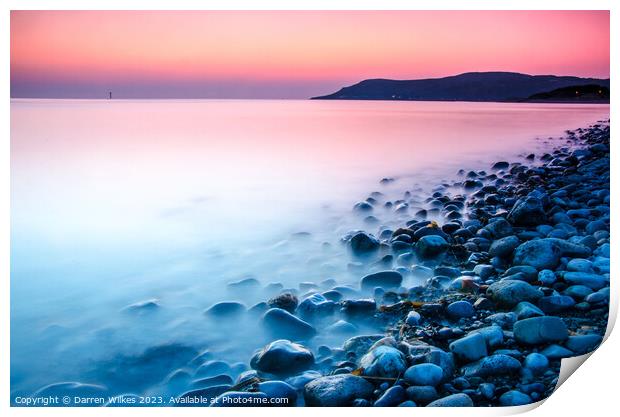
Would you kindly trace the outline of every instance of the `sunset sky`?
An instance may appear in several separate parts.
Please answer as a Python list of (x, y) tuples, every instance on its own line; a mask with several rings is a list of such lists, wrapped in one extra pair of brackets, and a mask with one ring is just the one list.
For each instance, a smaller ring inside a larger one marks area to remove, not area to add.
[(570, 75), (609, 78), (609, 13), (605, 11), (268, 11), (12, 11), (11, 16), (11, 97), (51, 97), (104, 98), (109, 89), (119, 98), (301, 98), (328, 93), (366, 78), (410, 79), (447, 76), (470, 71), (513, 71), (534, 74)]

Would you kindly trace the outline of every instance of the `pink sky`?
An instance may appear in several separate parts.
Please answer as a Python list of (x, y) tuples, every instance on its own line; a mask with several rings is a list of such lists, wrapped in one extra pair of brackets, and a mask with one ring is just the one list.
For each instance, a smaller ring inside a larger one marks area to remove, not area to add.
[(386, 78), (407, 79), (437, 77), (472, 71), (510, 71), (538, 74), (570, 75), (608, 78), (609, 74), (609, 11), (597, 11), (293, 11), (12, 11), (11, 16), (11, 84), (13, 97), (100, 97), (103, 90), (112, 89), (119, 97), (265, 97), (300, 98), (326, 93), (366, 78)]

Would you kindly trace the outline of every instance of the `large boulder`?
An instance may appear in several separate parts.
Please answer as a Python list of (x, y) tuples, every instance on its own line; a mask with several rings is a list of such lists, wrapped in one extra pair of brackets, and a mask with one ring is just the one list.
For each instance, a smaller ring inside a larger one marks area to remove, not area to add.
[(414, 250), (418, 258), (422, 260), (428, 260), (433, 259), (438, 257), (446, 252), (448, 248), (448, 244), (444, 238), (440, 236), (436, 235), (428, 235), (424, 236), (417, 241), (414, 247)]
[(304, 392), (305, 404), (308, 406), (324, 406), (328, 407), (347, 406), (351, 405), (352, 401), (359, 398), (364, 399), (369, 399), (373, 396), (374, 386), (363, 378), (349, 374), (341, 374), (317, 378), (305, 385)]
[(565, 256), (576, 257), (586, 257), (590, 255), (591, 251), (588, 247), (568, 242), (561, 239), (553, 238), (545, 238), (525, 242), (517, 247), (514, 252), (513, 265), (528, 265), (537, 268), (538, 270), (547, 269), (554, 269), (558, 266), (561, 257)]
[(521, 363), (516, 359), (510, 356), (503, 354), (494, 354), (471, 364), (465, 365), (462, 369), (463, 375), (466, 377), (479, 377), (483, 378), (487, 377), (509, 375), (516, 373), (521, 369)]
[(336, 312), (338, 306), (334, 301), (328, 300), (324, 295), (316, 293), (308, 297), (301, 302), (297, 308), (297, 312), (302, 319), (311, 322), (317, 322), (330, 317)]
[(489, 249), (489, 255), (492, 257), (508, 258), (513, 252), (515, 248), (519, 246), (520, 242), (519, 238), (513, 235), (495, 240), (491, 245)]
[(517, 280), (509, 280), (505, 279), (494, 283), (489, 286), (486, 293), (492, 300), (502, 307), (511, 308), (524, 301), (530, 302), (535, 301), (542, 297), (543, 295), (542, 291), (526, 282)]
[(487, 356), (487, 344), (483, 335), (479, 334), (472, 334), (452, 342), (449, 346), (450, 351), (454, 354), (456, 358), (462, 362), (470, 362), (475, 361)]
[(541, 200), (535, 197), (529, 196), (518, 199), (507, 216), (508, 221), (517, 226), (535, 226), (546, 222), (547, 219), (543, 207)]
[(443, 373), (443, 369), (437, 365), (430, 363), (422, 363), (424, 364), (413, 365), (406, 370), (404, 376), (405, 381), (414, 386), (437, 386), (444, 376)]
[(271, 308), (262, 316), (262, 324), (265, 328), (272, 336), (294, 340), (306, 340), (316, 336), (316, 331), (313, 326), (284, 310), (279, 308)]
[(359, 364), (362, 369), (363, 374), (368, 376), (393, 378), (397, 377), (403, 373), (407, 367), (407, 363), (405, 355), (400, 351), (393, 347), (385, 345), (379, 345), (374, 347), (365, 355), (361, 359)]
[(397, 288), (401, 285), (403, 278), (401, 274), (396, 271), (389, 270), (387, 271), (382, 271), (374, 273), (364, 276), (361, 280), (361, 288), (366, 290), (375, 288), (376, 287), (380, 287), (386, 289), (393, 288)]
[(299, 344), (291, 342), (287, 340), (277, 340), (270, 343), (254, 354), (250, 362), (251, 367), (259, 371), (277, 375), (291, 375), (309, 369), (314, 363), (314, 356), (311, 351)]
[(582, 272), (566, 272), (563, 276), (564, 281), (571, 285), (581, 285), (585, 286), (594, 290), (598, 290), (609, 285), (609, 280), (601, 275)]
[(534, 317), (517, 321), (514, 325), (513, 330), (515, 340), (521, 344), (534, 345), (565, 341), (568, 337), (568, 330), (566, 325), (562, 319), (552, 316), (543, 316), (541, 317)]
[(439, 399), (434, 401), (427, 405), (427, 407), (473, 407), (474, 405), (473, 401), (467, 394), (461, 393), (457, 393)]
[(378, 250), (380, 244), (379, 240), (372, 235), (364, 232), (357, 232), (350, 238), (349, 242), (349, 246), (351, 250), (354, 255), (364, 255), (369, 254)]

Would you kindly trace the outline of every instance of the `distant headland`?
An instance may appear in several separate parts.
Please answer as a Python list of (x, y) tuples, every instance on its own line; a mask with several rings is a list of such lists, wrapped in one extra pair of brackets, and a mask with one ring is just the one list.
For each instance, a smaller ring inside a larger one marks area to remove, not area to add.
[(511, 72), (469, 72), (462, 74), (440, 78), (410, 80), (368, 79), (330, 94), (311, 98), (325, 100), (380, 100), (425, 101), (532, 102), (554, 102), (609, 103), (609, 79), (584, 78), (571, 76), (533, 75)]

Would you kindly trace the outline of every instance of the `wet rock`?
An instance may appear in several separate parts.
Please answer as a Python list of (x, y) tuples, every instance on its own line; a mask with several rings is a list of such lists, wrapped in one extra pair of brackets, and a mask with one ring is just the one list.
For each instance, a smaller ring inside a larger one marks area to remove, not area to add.
[(567, 263), (566, 268), (567, 271), (576, 272), (593, 273), (593, 265), (591, 261), (584, 259), (576, 258), (572, 259)]
[(209, 360), (202, 364), (196, 371), (195, 376), (199, 378), (210, 377), (222, 374), (226, 374), (230, 372), (230, 366), (227, 362), (219, 360)]
[(298, 305), (298, 299), (296, 295), (289, 292), (285, 292), (274, 297), (269, 300), (267, 304), (269, 308), (280, 308), (289, 312), (290, 313), (294, 313)]
[(517, 201), (507, 216), (507, 220), (514, 225), (521, 226), (535, 226), (546, 222), (547, 219), (543, 207), (542, 201), (535, 197), (528, 196), (517, 200)]
[(344, 406), (349, 406), (355, 398), (369, 399), (373, 396), (374, 386), (363, 378), (348, 374), (319, 377), (304, 386), (304, 397), (306, 405), (311, 406), (325, 406), (329, 407)]
[(439, 398), (439, 395), (436, 390), (434, 386), (409, 386), (406, 391), (408, 398), (409, 398), (418, 404), (425, 405)]
[(549, 361), (547, 357), (541, 354), (537, 353), (531, 353), (524, 359), (524, 367), (530, 371), (534, 375), (540, 375), (544, 373), (549, 367)]
[(366, 352), (378, 341), (385, 337), (383, 334), (376, 334), (372, 335), (362, 335), (353, 337), (344, 342), (343, 347), (344, 352), (353, 352), (356, 357), (360, 357)]
[(491, 326), (483, 327), (472, 331), (467, 334), (469, 335), (480, 334), (484, 339), (488, 349), (493, 349), (503, 344), (504, 340), (504, 335), (503, 331), (501, 327), (497, 325), (493, 325)]
[(448, 248), (448, 245), (444, 238), (440, 236), (432, 235), (428, 235), (421, 238), (415, 245), (414, 250), (418, 258), (422, 260), (428, 260), (436, 258), (446, 252)]
[(399, 385), (395, 385), (385, 391), (384, 393), (374, 404), (375, 407), (389, 407), (396, 406), (401, 403), (405, 401), (407, 398), (405, 389)]
[(463, 375), (467, 377), (481, 377), (481, 378), (498, 376), (509, 375), (516, 373), (521, 369), (521, 363), (516, 359), (510, 356), (503, 354), (495, 354), (483, 358), (476, 362), (466, 365), (462, 369)]
[(156, 299), (151, 299), (139, 302), (130, 305), (122, 309), (125, 312), (139, 314), (144, 314), (157, 311), (161, 308), (159, 301)]
[(375, 287), (380, 287), (385, 289), (394, 288), (398, 288), (402, 283), (403, 277), (399, 272), (395, 271), (382, 271), (374, 273), (364, 276), (361, 280), (361, 288), (365, 290), (373, 289)]
[(529, 404), (533, 402), (531, 398), (528, 395), (516, 390), (512, 390), (506, 392), (500, 396), (499, 401), (500, 406), (516, 406)]
[(376, 310), (376, 301), (372, 299), (359, 299), (357, 300), (347, 300), (342, 303), (342, 308), (341, 310), (345, 316), (352, 320), (361, 319), (367, 319), (372, 317)]
[(565, 343), (565, 347), (569, 349), (576, 354), (579, 355), (591, 352), (599, 346), (602, 341), (602, 337), (593, 333), (588, 335), (583, 335), (571, 336), (567, 339)]
[(529, 265), (539, 269), (555, 269), (558, 265), (562, 256), (566, 256), (581, 257), (590, 255), (590, 249), (584, 246), (575, 244), (556, 238), (546, 238), (528, 241), (520, 245), (515, 249), (513, 261), (514, 265)]
[(358, 327), (351, 323), (347, 322), (343, 320), (339, 320), (325, 328), (325, 332), (328, 334), (345, 335), (351, 335), (357, 333)]
[(362, 232), (358, 232), (351, 237), (349, 241), (349, 245), (352, 252), (356, 255), (365, 255), (377, 251), (379, 248), (379, 241), (373, 235)]
[(472, 362), (487, 356), (487, 345), (484, 337), (480, 334), (472, 334), (450, 343), (449, 348), (458, 360), (464, 362)]
[(548, 269), (542, 269), (538, 274), (538, 280), (542, 285), (549, 286), (553, 285), (556, 281), (557, 280), (556, 276), (554, 272)]
[(461, 393), (457, 393), (439, 399), (434, 401), (427, 405), (429, 407), (473, 407), (474, 405), (473, 401), (467, 394)]
[(516, 313), (518, 320), (521, 320), (533, 317), (538, 317), (546, 315), (541, 309), (534, 305), (528, 302), (520, 302), (515, 308), (514, 312)]
[(299, 314), (300, 318), (309, 322), (318, 322), (322, 320), (327, 319), (336, 312), (338, 305), (334, 302), (317, 293), (310, 296), (303, 300), (299, 305), (296, 312)]
[(219, 375), (203, 378), (193, 381), (191, 385), (194, 388), (200, 389), (220, 385), (228, 385), (233, 386), (233, 379), (229, 375), (225, 374), (219, 374)]
[(575, 354), (570, 350), (558, 345), (554, 344), (546, 347), (539, 352), (544, 355), (549, 359), (554, 360), (566, 358), (575, 356)]
[(251, 367), (259, 371), (277, 375), (291, 375), (309, 369), (314, 363), (314, 355), (305, 347), (299, 344), (291, 342), (287, 340), (277, 340), (270, 343), (254, 354), (250, 362)]
[(374, 347), (365, 355), (360, 359), (360, 366), (363, 370), (363, 375), (369, 376), (395, 378), (401, 375), (406, 370), (406, 358), (402, 352), (392, 347), (384, 345), (380, 345), (375, 347)]
[(373, 210), (373, 206), (367, 202), (363, 201), (364, 202), (359, 202), (354, 205), (353, 210), (357, 212), (366, 213), (370, 212)]
[(293, 340), (306, 340), (316, 336), (316, 330), (308, 323), (294, 316), (285, 310), (277, 308), (271, 308), (262, 316), (262, 324), (271, 335), (275, 337), (281, 337)]
[(446, 311), (448, 315), (452, 318), (457, 320), (461, 318), (471, 317), (475, 315), (475, 311), (471, 303), (467, 301), (462, 300), (458, 301), (452, 303), (447, 306)]
[(537, 303), (541, 310), (542, 310), (547, 314), (553, 314), (561, 312), (569, 309), (573, 307), (575, 303), (574, 299), (569, 296), (563, 295), (553, 295), (551, 296), (546, 296), (539, 299)]
[(241, 280), (233, 282), (228, 283), (227, 286), (229, 290), (238, 291), (246, 291), (255, 290), (260, 287), (260, 283), (257, 279), (253, 278), (246, 278)]
[(556, 342), (565, 341), (568, 337), (568, 331), (566, 325), (562, 319), (552, 316), (544, 316), (542, 317), (535, 317), (517, 321), (513, 328), (515, 340), (519, 343), (523, 344), (532, 345)]
[(489, 250), (489, 255), (493, 257), (499, 257), (503, 258), (508, 257), (512, 254), (514, 250), (520, 243), (519, 237), (514, 236), (508, 236), (494, 241), (491, 246)]
[(431, 363), (424, 363), (409, 367), (405, 372), (404, 377), (405, 381), (411, 385), (418, 386), (437, 386), (443, 378), (443, 371), (441, 367)]
[(407, 314), (406, 320), (405, 318), (405, 323), (410, 326), (414, 326), (418, 324), (419, 323), (421, 319), (421, 315), (417, 312), (413, 310)]
[(538, 289), (523, 281), (513, 280), (501, 280), (490, 285), (486, 293), (488, 297), (502, 307), (511, 308), (524, 301), (535, 301), (542, 297), (543, 293)]
[(491, 169), (494, 170), (507, 170), (510, 166), (510, 164), (508, 162), (504, 161), (499, 161), (494, 164)]
[(566, 272), (563, 276), (564, 281), (571, 285), (583, 285), (590, 288), (594, 290), (598, 290), (609, 285), (609, 280), (601, 275), (587, 273), (581, 272)]
[(489, 222), (483, 229), (489, 233), (491, 237), (497, 239), (509, 236), (513, 234), (513, 227), (506, 219), (499, 217)]
[(221, 318), (226, 317), (238, 316), (246, 312), (246, 307), (243, 303), (232, 301), (222, 301), (224, 302), (219, 302), (208, 308), (204, 313), (209, 316)]

